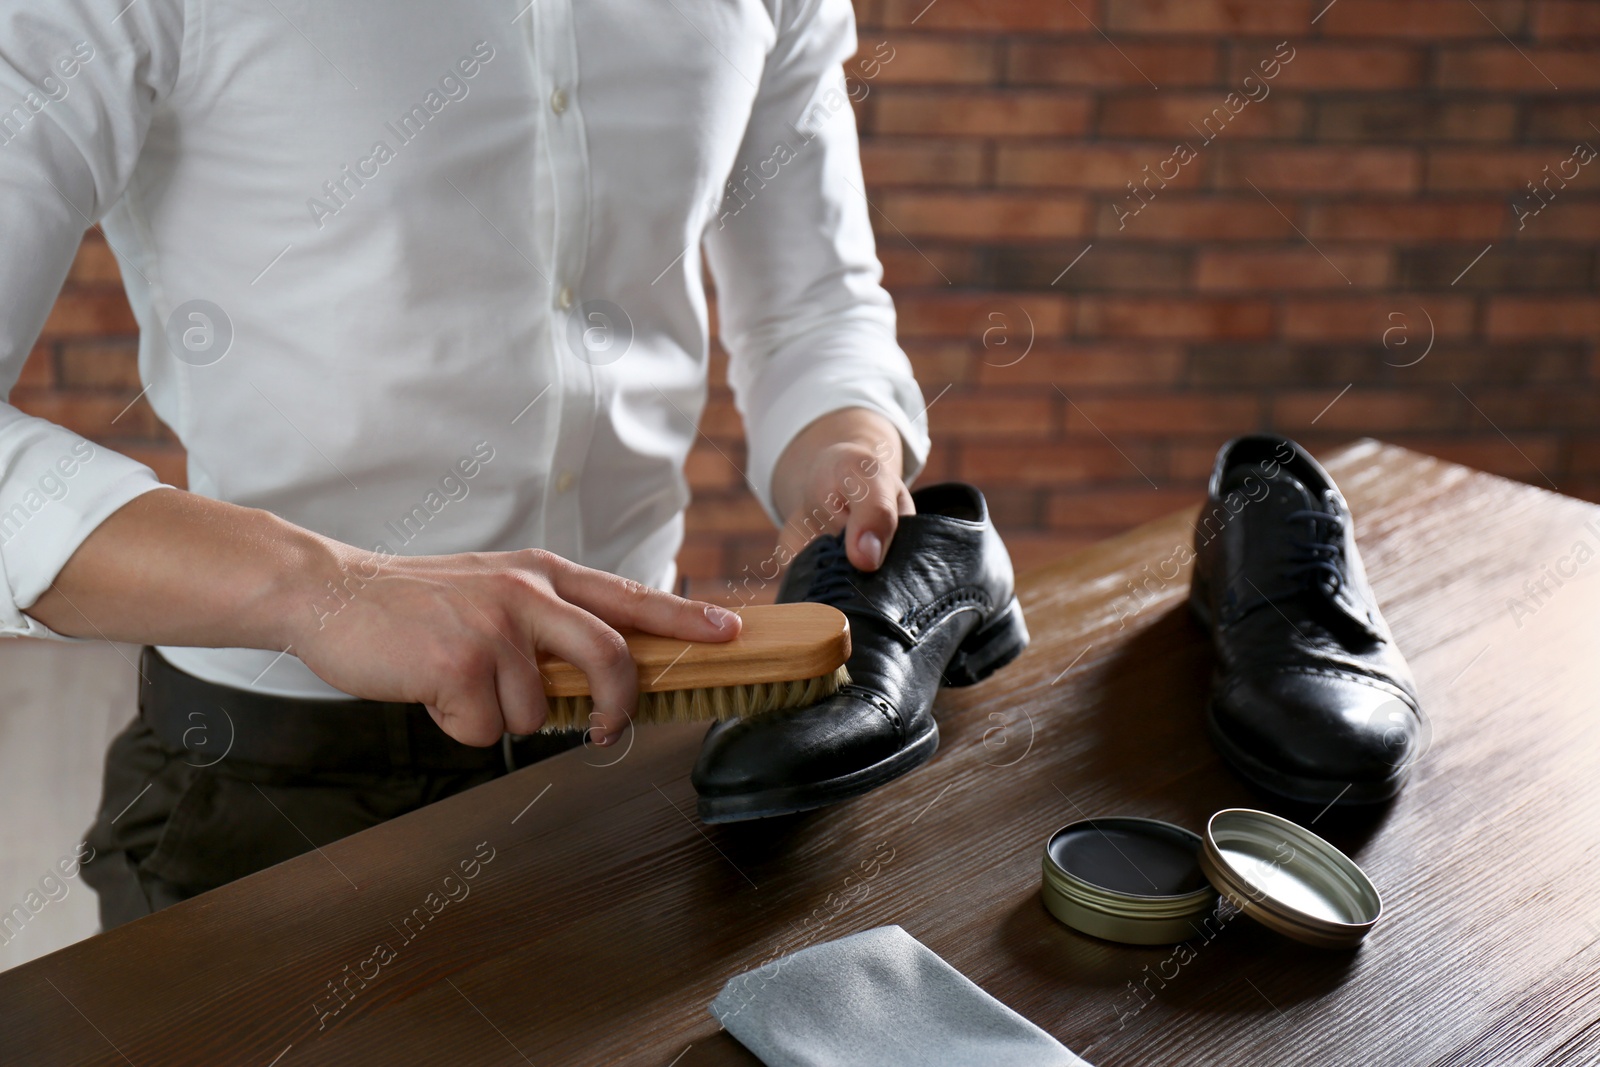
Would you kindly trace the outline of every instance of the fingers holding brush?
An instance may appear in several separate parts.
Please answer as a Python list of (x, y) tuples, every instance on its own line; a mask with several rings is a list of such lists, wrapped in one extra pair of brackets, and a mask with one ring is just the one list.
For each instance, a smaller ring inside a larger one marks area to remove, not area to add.
[(291, 648), (318, 676), (344, 692), (370, 699), (422, 703), (446, 733), (469, 746), (497, 744), (503, 733), (528, 734), (546, 726), (553, 704), (538, 662), (541, 654), (560, 658), (584, 675), (597, 712), (590, 721), (594, 741), (604, 744), (619, 736), (638, 707), (639, 673), (620, 630), (640, 631), (679, 641), (725, 642), (741, 633), (740, 617), (715, 605), (687, 600), (602, 571), (585, 568), (543, 550), (371, 559), (353, 548), (322, 540), (302, 580), (317, 597), (336, 587), (345, 593), (336, 608), (304, 613), (289, 635)]
[(549, 574), (555, 591), (563, 599), (580, 606), (611, 625), (689, 641), (714, 642), (732, 640), (740, 631), (740, 618), (733, 612), (714, 604), (686, 599), (618, 576), (561, 561)]
[(507, 648), (498, 665), (495, 676), (495, 689), (505, 732), (520, 735), (533, 734), (544, 725), (548, 716), (549, 707), (537, 667), (533, 660), (521, 650)]
[(461, 743), (478, 747), (484, 747), (497, 743), (503, 733), (504, 713), (495, 682), (495, 656), (484, 649), (481, 654), (460, 660), (453, 671), (439, 681), (436, 697), (424, 703), (430, 715), (443, 731)]
[(565, 603), (560, 613), (537, 631), (536, 640), (540, 650), (552, 653), (581, 670), (587, 679), (595, 711), (590, 717), (590, 737), (596, 744), (607, 745), (621, 735), (637, 705), (638, 695), (637, 669), (623, 637), (599, 618), (575, 604)]

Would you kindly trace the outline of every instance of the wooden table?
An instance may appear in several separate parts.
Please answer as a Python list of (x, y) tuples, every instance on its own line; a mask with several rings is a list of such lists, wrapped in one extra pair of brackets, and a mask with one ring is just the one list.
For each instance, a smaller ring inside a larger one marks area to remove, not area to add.
[[(1182, 609), (1187, 576), (1152, 584), (1142, 607), (1127, 591), (1189, 541), (1192, 510), (1155, 522), (1026, 577), (1022, 592), (1035, 643), (990, 683), (941, 695), (942, 751), (928, 767), (854, 803), (784, 821), (716, 827), (698, 823), (688, 777), (701, 727), (641, 730), (628, 754), (572, 752), (0, 975), (0, 1061), (9, 1064), (677, 1064), (755, 1063), (704, 1010), (726, 978), (807, 943), (896, 922), (981, 985), (1097, 1064), (1567, 1064), (1600, 1060), (1600, 558), (1600, 508), (1370, 442), (1332, 456), (1331, 469), (1351, 501), (1371, 578), (1417, 674), (1434, 743), (1396, 804), (1364, 819), (1327, 812), (1315, 827), (1358, 859), (1384, 894), (1387, 915), (1358, 952), (1330, 953), (1299, 946), (1239, 918), (1177, 968), (1169, 950), (1100, 943), (1055, 923), (1039, 900), (1041, 847), (1055, 827), (1090, 814), (1138, 814), (1200, 828), (1213, 810), (1238, 805), (1286, 810), (1251, 791), (1223, 767), (1203, 736), (1208, 649)], [(425, 904), (460, 862), (492, 851), (460, 898), (432, 915)], [(334, 1015), (327, 984), (357, 970), (375, 976)], [(1137, 1000), (1131, 988), (1156, 970), (1171, 979)]]

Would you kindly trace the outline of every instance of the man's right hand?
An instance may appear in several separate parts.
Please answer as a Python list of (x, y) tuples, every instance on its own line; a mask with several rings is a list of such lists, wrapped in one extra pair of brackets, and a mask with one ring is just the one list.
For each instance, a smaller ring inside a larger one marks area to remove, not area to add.
[[(109, 516), (80, 545), (50, 587), (26, 612), (59, 634), (149, 644), (256, 648), (292, 652), (329, 684), (361, 698), (423, 703), (449, 736), (476, 747), (495, 744), (504, 732), (531, 733), (544, 722), (547, 707), (535, 661), (536, 652), (547, 651), (578, 666), (588, 677), (596, 708), (591, 737), (604, 745), (619, 736), (637, 705), (637, 674), (618, 626), (692, 641), (724, 641), (738, 635), (739, 617), (717, 606), (684, 599), (535, 550), (424, 557), (377, 556), (305, 530), (268, 513), (165, 487), (139, 496)], [(333, 601), (329, 582), (346, 593)]]
[[(531, 734), (545, 722), (547, 706), (534, 653), (551, 653), (580, 668), (588, 676), (595, 707), (590, 738), (606, 745), (623, 731), (638, 701), (636, 668), (618, 628), (630, 628), (689, 641), (727, 641), (739, 632), (740, 618), (721, 607), (687, 600), (605, 572), (585, 568), (542, 550), (381, 559), (351, 549), (336, 580), (348, 597), (332, 615), (307, 604), (292, 647), (316, 674), (339, 689), (371, 699), (421, 702), (447, 734), (466, 744), (484, 746), (498, 742), (503, 732)], [(317, 603), (329, 603), (325, 588)]]

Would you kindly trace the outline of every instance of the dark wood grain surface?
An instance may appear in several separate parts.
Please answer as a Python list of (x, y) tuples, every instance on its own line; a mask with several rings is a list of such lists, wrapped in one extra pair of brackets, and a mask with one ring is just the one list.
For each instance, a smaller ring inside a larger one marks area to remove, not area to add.
[[(676, 1064), (753, 1064), (705, 1010), (724, 981), (787, 950), (896, 922), (971, 978), (1096, 1064), (1578, 1064), (1600, 1058), (1600, 509), (1398, 449), (1364, 443), (1331, 457), (1331, 469), (1352, 503), (1366, 563), (1389, 620), (1417, 673), (1433, 744), (1395, 804), (1362, 817), (1287, 809), (1251, 791), (1224, 768), (1203, 735), (1208, 648), (1182, 609), (1188, 575), (1168, 564), (1191, 539), (1192, 510), (1153, 523), (1025, 577), (1021, 592), (1035, 642), (1018, 662), (981, 686), (940, 696), (941, 751), (929, 766), (855, 803), (787, 820), (710, 828), (697, 822), (688, 778), (702, 726), (643, 728), (627, 753), (575, 751), (0, 975), (0, 1064)], [(1260, 806), (1305, 820), (1359, 860), (1384, 895), (1386, 916), (1359, 951), (1307, 949), (1238, 918), (1177, 965), (1170, 950), (1099, 942), (1057, 924), (1039, 901), (1041, 848), (1054, 828), (1087, 815), (1142, 814), (1199, 829), (1215, 809)], [(328, 985), (357, 970), (375, 976), (334, 1015)], [(446, 876), (492, 849), (471, 880), (447, 883), (461, 899), (445, 903)]]

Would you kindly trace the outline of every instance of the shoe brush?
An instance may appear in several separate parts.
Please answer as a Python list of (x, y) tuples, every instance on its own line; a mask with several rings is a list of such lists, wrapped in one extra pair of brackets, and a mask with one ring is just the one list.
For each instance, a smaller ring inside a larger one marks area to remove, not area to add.
[[(850, 680), (845, 667), (851, 648), (848, 621), (841, 611), (826, 604), (804, 602), (743, 608), (741, 634), (728, 642), (694, 642), (638, 632), (622, 631), (638, 671), (639, 700), (634, 723), (692, 722), (747, 717), (786, 708), (803, 707), (829, 697)], [(579, 668), (556, 657), (541, 655), (537, 660), (550, 710), (543, 731), (588, 728), (594, 708), (587, 677)]]

